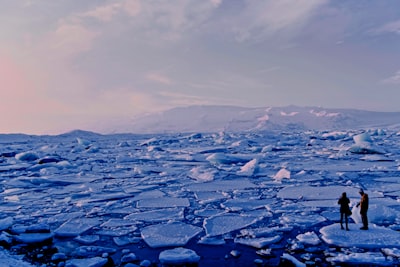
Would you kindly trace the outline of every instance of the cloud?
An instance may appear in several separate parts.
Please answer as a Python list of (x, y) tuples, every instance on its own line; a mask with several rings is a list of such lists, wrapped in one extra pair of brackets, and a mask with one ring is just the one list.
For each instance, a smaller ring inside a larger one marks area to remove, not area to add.
[(398, 70), (394, 75), (384, 80), (383, 81), (384, 84), (391, 84), (400, 85), (400, 70)]
[(378, 34), (387, 33), (391, 33), (400, 34), (400, 20), (398, 20), (386, 24), (381, 27), (371, 30), (372, 33)]
[(171, 85), (172, 83), (171, 79), (168, 77), (162, 74), (158, 73), (149, 73), (146, 75), (146, 79), (151, 81), (159, 83), (165, 85)]
[(267, 0), (263, 1), (245, 1), (246, 5), (243, 12), (241, 11), (238, 17), (231, 18), (234, 22), (233, 31), (235, 32), (237, 41), (244, 41), (255, 38), (257, 39), (284, 31), (288, 31), (300, 28), (314, 15), (317, 10), (328, 3), (328, 0), (282, 0), (278, 1), (272, 0)]
[(107, 22), (111, 21), (116, 15), (122, 12), (131, 16), (135, 16), (139, 14), (141, 10), (141, 5), (140, 0), (126, 0), (120, 2), (99, 6), (91, 10), (76, 15), (83, 18), (94, 18), (100, 21)]

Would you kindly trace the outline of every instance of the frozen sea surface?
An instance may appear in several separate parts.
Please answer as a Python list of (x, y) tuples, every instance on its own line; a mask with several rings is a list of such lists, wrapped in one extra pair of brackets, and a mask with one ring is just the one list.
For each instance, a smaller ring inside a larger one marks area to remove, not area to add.
[[(74, 132), (57, 136), (0, 135), (0, 245), (4, 248), (0, 252), (1, 266), (152, 266), (168, 266), (176, 264), (189, 264), (195, 266), (274, 266), (286, 264), (324, 266), (342, 265), (399, 266), (400, 262), (400, 133), (387, 129), (366, 131), (354, 130), (335, 132), (324, 131), (286, 132), (168, 134), (152, 135), (101, 135), (83, 132)], [(367, 232), (360, 230), (361, 222), (356, 205), (360, 198), (358, 192), (361, 187), (369, 194), (370, 202), (369, 216), (370, 228)], [(350, 231), (340, 230), (338, 199), (343, 192), (347, 192), (353, 213), (349, 221)]]

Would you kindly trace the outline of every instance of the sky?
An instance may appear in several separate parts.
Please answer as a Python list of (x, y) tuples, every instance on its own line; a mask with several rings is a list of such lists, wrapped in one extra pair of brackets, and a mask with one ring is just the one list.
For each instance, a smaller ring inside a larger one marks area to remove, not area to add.
[(93, 0), (87, 1), (55, 0), (0, 0), (0, 133), (58, 134), (75, 129), (95, 130), (99, 126), (125, 120), (146, 113), (157, 112), (179, 106), (202, 105), (231, 105), (247, 107), (262, 107), (294, 105), (333, 108), (351, 108), (381, 111), (400, 111), (400, 0), (258, 0)]

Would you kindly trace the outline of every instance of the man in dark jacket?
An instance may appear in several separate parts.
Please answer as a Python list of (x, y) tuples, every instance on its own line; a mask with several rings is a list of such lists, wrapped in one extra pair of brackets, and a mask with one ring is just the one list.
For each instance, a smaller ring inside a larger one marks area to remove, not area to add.
[(340, 206), (340, 212), (341, 216), (340, 217), (340, 221), (341, 229), (344, 229), (343, 224), (343, 216), (345, 219), (346, 230), (349, 231), (348, 222), (348, 216), (352, 214), (351, 213), (349, 206), (350, 201), (347, 197), (346, 192), (343, 192), (341, 197), (339, 198), (338, 203)]
[(360, 204), (359, 202), (356, 207), (360, 206), (360, 213), (363, 225), (364, 226), (359, 229), (363, 230), (368, 230), (368, 221), (367, 214), (369, 203), (369, 201), (368, 194), (364, 193), (363, 189), (360, 189), (359, 194), (360, 192), (361, 198)]

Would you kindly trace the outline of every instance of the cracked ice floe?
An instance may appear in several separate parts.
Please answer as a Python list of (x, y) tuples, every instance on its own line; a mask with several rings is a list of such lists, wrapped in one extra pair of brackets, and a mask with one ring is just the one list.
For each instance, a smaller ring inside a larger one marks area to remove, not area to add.
[(147, 245), (153, 248), (173, 246), (184, 246), (192, 238), (199, 234), (203, 229), (199, 227), (183, 223), (177, 222), (162, 224), (147, 226), (141, 230), (141, 235), (143, 239)]
[(223, 215), (219, 215), (205, 219), (203, 223), (203, 227), (205, 228), (207, 236), (216, 236), (226, 234), (236, 230), (239, 230), (255, 223), (262, 219), (262, 217), (248, 216), (239, 215), (233, 214), (225, 214)]
[(216, 165), (227, 164), (231, 164), (244, 163), (249, 161), (250, 159), (248, 155), (232, 155), (220, 153), (214, 153), (216, 154), (212, 154), (206, 158), (210, 163)]
[[(355, 198), (359, 199), (360, 197), (358, 191), (360, 190), (357, 188), (342, 186), (328, 186), (320, 187), (304, 185), (305, 186), (288, 186), (282, 189), (278, 192), (277, 197), (284, 199), (293, 199), (312, 200), (316, 200), (337, 199), (341, 196), (342, 192), (347, 192), (347, 197), (351, 198)], [(376, 197), (376, 194), (373, 195), (369, 194), (370, 198), (374, 196)]]
[(21, 234), (14, 236), (15, 240), (22, 243), (29, 244), (39, 243), (47, 241), (52, 239), (54, 235), (53, 233), (21, 233)]
[(237, 179), (235, 180), (220, 180), (203, 183), (189, 185), (188, 188), (191, 191), (197, 192), (200, 191), (222, 191), (227, 192), (225, 191), (241, 190), (255, 188), (259, 187), (255, 184), (246, 179)]
[(179, 207), (189, 207), (190, 203), (188, 199), (186, 198), (165, 197), (159, 197), (161, 198), (145, 199), (139, 200), (137, 203), (137, 208), (160, 208)]
[(56, 236), (67, 237), (75, 237), (87, 231), (100, 223), (99, 219), (93, 218), (76, 218), (78, 219), (73, 219), (68, 221), (63, 224), (57, 229), (54, 231), (56, 235)]
[(305, 227), (309, 227), (323, 222), (327, 220), (326, 218), (320, 215), (316, 214), (307, 214), (306, 216), (301, 214), (289, 214), (281, 217), (280, 219), (283, 224), (296, 225), (302, 226)]
[(220, 192), (216, 192), (206, 191), (207, 192), (199, 191), (201, 192), (197, 192), (194, 194), (196, 198), (199, 202), (201, 204), (206, 204), (211, 202), (220, 201), (227, 198), (227, 195)]
[(258, 159), (252, 159), (252, 160), (248, 162), (243, 166), (241, 167), (239, 171), (236, 172), (237, 175), (246, 176), (253, 176), (258, 171), (259, 167), (259, 163)]
[(349, 224), (350, 231), (345, 231), (341, 230), (339, 224), (331, 224), (333, 225), (326, 226), (320, 229), (320, 233), (322, 234), (322, 240), (329, 244), (345, 247), (373, 248), (394, 247), (400, 248), (400, 232), (392, 230), (391, 229), (374, 225), (370, 225), (368, 230), (365, 231), (359, 230), (359, 225), (353, 224)]
[(221, 203), (221, 207), (225, 208), (227, 210), (233, 211), (250, 210), (254, 210), (262, 208), (264, 208), (269, 205), (275, 202), (275, 200), (273, 199), (231, 199)]
[(162, 251), (159, 256), (160, 263), (163, 264), (175, 264), (192, 263), (196, 263), (200, 260), (200, 256), (197, 255), (195, 251), (189, 249), (178, 247), (180, 248), (176, 248), (168, 250)]
[(315, 232), (305, 232), (307, 233), (297, 235), (296, 238), (300, 242), (306, 244), (314, 245), (318, 245), (321, 241)]
[(360, 134), (353, 137), (355, 144), (349, 148), (349, 152), (356, 154), (383, 154), (386, 152), (381, 149), (377, 147), (373, 144), (371, 143), (373, 142), (369, 134), (365, 133), (361, 134)]
[(270, 237), (250, 238), (235, 238), (234, 241), (236, 243), (253, 247), (260, 249), (265, 247), (271, 244), (279, 242), (282, 238), (282, 236), (278, 235), (277, 235)]
[(340, 253), (335, 256), (327, 257), (326, 260), (334, 264), (337, 264), (342, 262), (348, 264), (361, 264), (359, 265), (365, 264), (369, 266), (377, 265), (378, 266), (393, 266), (394, 262), (386, 258), (382, 253), (378, 252), (367, 252), (365, 253), (351, 253), (347, 254), (343, 253)]
[(108, 259), (107, 258), (97, 257), (92, 257), (94, 258), (80, 259), (75, 259), (69, 260), (66, 262), (66, 266), (69, 267), (97, 267), (104, 266), (108, 261)]
[(165, 221), (174, 220), (182, 220), (184, 217), (184, 209), (182, 208), (163, 208), (165, 209), (154, 210), (142, 212), (134, 213), (128, 215), (124, 217), (124, 219), (129, 220), (133, 220), (149, 222)]

